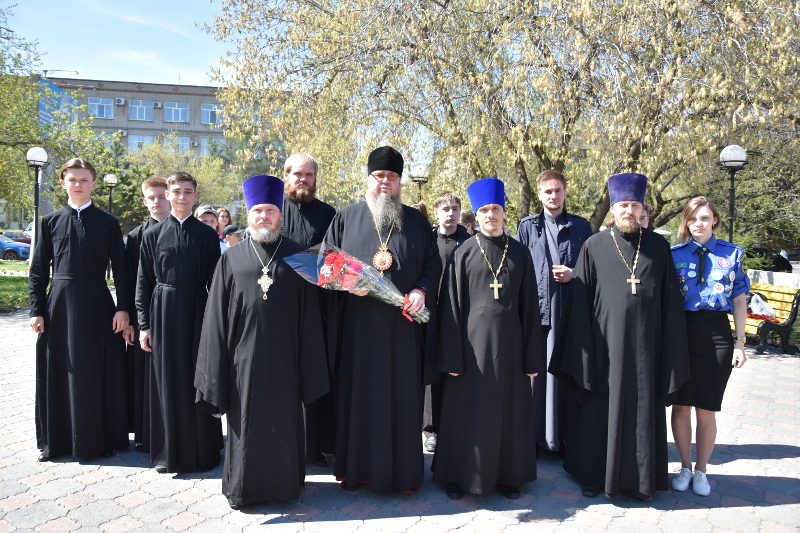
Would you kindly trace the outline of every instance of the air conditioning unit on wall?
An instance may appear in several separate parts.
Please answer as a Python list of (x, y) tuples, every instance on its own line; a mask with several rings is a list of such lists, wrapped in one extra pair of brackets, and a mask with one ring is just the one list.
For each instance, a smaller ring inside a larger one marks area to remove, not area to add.
[(127, 130), (120, 130), (121, 134), (121, 136), (127, 136), (128, 133)]
[(191, 140), (193, 141), (190, 141), (190, 146), (193, 147), (197, 147), (199, 146), (199, 142), (195, 140)]
[(154, 108), (159, 109), (162, 107), (162, 103), (160, 102), (154, 102), (153, 105)]
[(125, 98), (121, 98), (117, 97), (119, 98), (115, 98), (115, 104), (118, 105), (125, 105)]

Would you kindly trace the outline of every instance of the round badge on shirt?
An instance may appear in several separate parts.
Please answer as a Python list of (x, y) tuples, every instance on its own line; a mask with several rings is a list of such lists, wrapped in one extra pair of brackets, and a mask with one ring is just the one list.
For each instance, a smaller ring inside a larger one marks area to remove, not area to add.
[(732, 283), (735, 279), (735, 272), (731, 271), (729, 274), (729, 278)]
[(719, 257), (721, 258), (718, 258), (718, 265), (723, 268), (728, 268), (732, 265), (731, 261), (727, 258), (723, 257)]
[(724, 287), (721, 283), (716, 283), (713, 288), (714, 292), (714, 293), (719, 294), (723, 293), (725, 288)]
[(690, 278), (695, 278), (697, 275), (698, 274), (694, 271), (689, 271), (687, 275)]
[(715, 281), (719, 281), (722, 280), (724, 276), (724, 272), (722, 270), (714, 269), (710, 272), (709, 278)]

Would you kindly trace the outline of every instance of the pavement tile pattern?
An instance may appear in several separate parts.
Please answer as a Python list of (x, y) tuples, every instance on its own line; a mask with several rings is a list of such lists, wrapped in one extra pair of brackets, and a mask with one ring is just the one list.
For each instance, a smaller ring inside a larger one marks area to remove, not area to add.
[[(628, 498), (584, 498), (577, 482), (565, 473), (557, 456), (544, 452), (539, 462), (539, 480), (522, 487), (519, 500), (508, 500), (498, 494), (469, 495), (458, 501), (449, 501), (442, 488), (432, 482), (429, 468), (432, 456), (426, 453), (426, 481), (415, 494), (375, 494), (367, 487), (352, 491), (343, 491), (328, 468), (309, 467), (302, 498), (290, 504), (261, 504), (233, 512), (221, 494), (220, 467), (208, 473), (157, 474), (144, 454), (128, 449), (109, 459), (80, 460), (64, 457), (48, 463), (37, 463), (34, 421), (34, 336), (29, 330), (26, 312), (0, 316), (0, 338), (4, 339), (0, 360), (0, 533), (16, 531), (45, 533), (214, 532), (353, 532), (365, 533), (528, 532), (707, 532), (800, 533), (800, 357), (770, 353), (758, 356), (748, 347), (749, 362), (741, 370), (734, 370), (718, 420), (718, 438), (708, 471), (712, 494), (700, 498), (691, 491), (658, 493), (651, 504)], [(671, 470), (679, 467), (677, 452), (670, 442)]]

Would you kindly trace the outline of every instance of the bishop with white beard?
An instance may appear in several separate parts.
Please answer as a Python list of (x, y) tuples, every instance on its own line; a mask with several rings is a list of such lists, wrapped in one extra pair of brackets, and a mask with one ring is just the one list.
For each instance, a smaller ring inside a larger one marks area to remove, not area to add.
[[(405, 318), (400, 309), (358, 293), (335, 293), (328, 314), (328, 339), (332, 368), (339, 381), (337, 435), (334, 474), (346, 490), (367, 481), (375, 492), (409, 491), (421, 484), (423, 477), (423, 453), (420, 438), (422, 423), (422, 393), (425, 377), (430, 378), (435, 370), (434, 350), (426, 350), (426, 328)], [(436, 315), (435, 307), (442, 267), (435, 240), (428, 221), (419, 211), (400, 203), (403, 158), (395, 148), (384, 146), (373, 151), (369, 156), (366, 201), (346, 207), (334, 217), (325, 240), (368, 264), (372, 264), (403, 293), (409, 295), (406, 311), (415, 312), (427, 306), (432, 316)], [(436, 331), (429, 323), (427, 332)]]

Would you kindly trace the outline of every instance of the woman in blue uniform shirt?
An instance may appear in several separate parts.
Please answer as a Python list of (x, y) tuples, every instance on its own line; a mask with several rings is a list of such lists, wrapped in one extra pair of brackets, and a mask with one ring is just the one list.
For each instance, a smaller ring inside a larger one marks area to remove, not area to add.
[[(673, 490), (686, 491), (691, 484), (696, 495), (708, 496), (710, 488), (705, 474), (708, 460), (713, 450), (717, 431), (715, 413), (721, 410), (722, 397), (733, 367), (740, 368), (746, 361), (744, 350), (744, 331), (746, 319), (746, 293), (751, 286), (743, 268), (744, 252), (741, 247), (716, 238), (713, 233), (720, 225), (719, 215), (712, 200), (699, 196), (689, 201), (683, 210), (678, 235), (679, 244), (672, 248), (673, 259), (683, 294), (690, 356), (690, 379), (674, 394), (671, 419), (673, 435), (682, 463), (680, 473), (672, 481)], [(694, 406), (697, 424), (696, 433), (696, 461), (693, 473), (691, 467), (691, 412)], [(732, 312), (736, 331), (732, 334), (727, 314)]]

